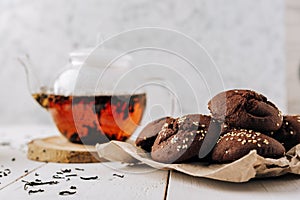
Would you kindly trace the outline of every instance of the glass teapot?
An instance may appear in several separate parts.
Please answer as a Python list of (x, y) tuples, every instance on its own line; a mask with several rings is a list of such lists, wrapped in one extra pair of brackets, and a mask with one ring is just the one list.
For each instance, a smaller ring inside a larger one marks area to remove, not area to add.
[[(57, 76), (49, 86), (41, 86), (35, 74), (28, 58), (20, 60), (22, 64), (25, 68), (29, 89), (34, 99), (51, 114), (54, 121), (60, 133), (73, 143), (81, 143), (91, 145), (98, 143), (104, 143), (113, 140), (117, 140), (124, 141), (132, 135), (141, 122), (146, 108), (146, 103), (147, 97), (145, 89), (141, 85), (144, 78), (141, 73), (133, 72), (132, 58), (128, 55), (121, 55), (116, 51), (100, 48), (92, 50), (90, 49), (81, 50), (76, 52), (70, 53), (70, 61), (66, 68)], [(162, 81), (159, 77), (156, 81)], [(156, 80), (153, 76), (151, 79)], [(171, 95), (167, 94), (168, 98)]]
[[(89, 144), (102, 143), (114, 139), (123, 141), (130, 137), (136, 129), (141, 127), (140, 123), (151, 121), (160, 117), (169, 116), (175, 117), (190, 113), (206, 113), (209, 99), (224, 89), (224, 84), (219, 70), (203, 46), (193, 39), (177, 31), (155, 27), (143, 27), (120, 33), (101, 42), (95, 49), (76, 52), (70, 54), (70, 64), (46, 87), (42, 86), (34, 75), (34, 71), (28, 59), (22, 61), (26, 71), (30, 91), (32, 95), (39, 104), (50, 112), (59, 131), (72, 142)], [(114, 51), (110, 49), (116, 49), (121, 52)]]

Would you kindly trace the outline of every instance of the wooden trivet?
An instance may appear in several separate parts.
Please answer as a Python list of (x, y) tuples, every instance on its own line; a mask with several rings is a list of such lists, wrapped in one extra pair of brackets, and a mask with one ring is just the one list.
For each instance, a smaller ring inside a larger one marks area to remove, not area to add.
[(62, 136), (54, 136), (40, 139), (35, 139), (28, 143), (28, 148), (27, 157), (32, 160), (39, 161), (47, 162), (68, 163), (90, 163), (101, 162), (106, 161), (99, 158), (99, 157), (94, 146), (77, 144), (72, 143)]

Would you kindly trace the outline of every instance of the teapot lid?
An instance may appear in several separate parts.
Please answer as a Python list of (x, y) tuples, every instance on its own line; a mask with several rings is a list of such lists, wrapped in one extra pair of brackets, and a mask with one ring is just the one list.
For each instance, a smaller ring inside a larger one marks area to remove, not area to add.
[(108, 74), (111, 82), (114, 77), (118, 77), (131, 67), (132, 57), (128, 54), (122, 54), (116, 50), (101, 48), (92, 49), (88, 48), (86, 49), (82, 49), (69, 53), (71, 66), (69, 65), (58, 75), (54, 82), (54, 93), (67, 95), (71, 94), (75, 92), (83, 91), (87, 92), (91, 89), (88, 88), (94, 88), (95, 84), (99, 78), (100, 75), (105, 69)]
[(69, 55), (70, 59), (70, 61), (73, 65), (74, 66), (80, 66), (84, 64), (90, 67), (105, 68), (109, 66), (110, 67), (117, 67), (119, 68), (128, 67), (132, 66), (130, 64), (132, 60), (132, 57), (128, 54), (123, 54), (120, 52), (116, 50), (103, 48), (87, 48), (71, 52)]

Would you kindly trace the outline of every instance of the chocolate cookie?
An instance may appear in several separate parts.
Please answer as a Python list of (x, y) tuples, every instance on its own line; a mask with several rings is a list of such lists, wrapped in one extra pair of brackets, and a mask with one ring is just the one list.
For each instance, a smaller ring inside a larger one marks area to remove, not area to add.
[(278, 158), (284, 156), (285, 152), (285, 148), (276, 140), (261, 133), (250, 130), (240, 129), (234, 129), (221, 137), (214, 148), (212, 152), (212, 160), (219, 163), (225, 163), (234, 161), (248, 154), (252, 150), (256, 150), (259, 155), (263, 157)]
[(178, 118), (172, 123), (171, 122), (168, 126), (164, 126), (162, 130), (159, 133), (152, 147), (151, 156), (153, 160), (165, 163), (177, 163), (185, 161), (189, 161), (195, 158), (204, 158), (212, 149), (216, 143), (219, 137), (220, 131), (220, 124), (206, 115), (194, 114), (192, 115), (188, 115)]
[(274, 104), (268, 101), (266, 97), (253, 91), (249, 90), (230, 90), (218, 94), (209, 101), (208, 107), (212, 114), (212, 117), (220, 121), (224, 122), (231, 127), (248, 129), (260, 131), (276, 131), (281, 127), (283, 118), (282, 114)]
[(153, 144), (159, 132), (165, 124), (167, 125), (173, 121), (174, 121), (174, 119), (170, 117), (164, 117), (153, 121), (146, 125), (140, 133), (135, 142), (136, 146), (138, 146), (147, 151), (150, 152)]
[(283, 116), (283, 123), (281, 127), (278, 131), (266, 133), (266, 134), (282, 143), (286, 150), (287, 151), (296, 145), (300, 143), (300, 115), (286, 115), (288, 116)]

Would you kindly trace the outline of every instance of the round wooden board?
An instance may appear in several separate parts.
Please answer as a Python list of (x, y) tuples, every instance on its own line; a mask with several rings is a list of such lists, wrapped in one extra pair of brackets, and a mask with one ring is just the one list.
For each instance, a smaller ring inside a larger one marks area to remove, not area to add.
[(28, 148), (27, 157), (32, 160), (39, 161), (47, 162), (68, 163), (90, 163), (101, 162), (106, 161), (99, 158), (99, 157), (94, 146), (77, 144), (72, 143), (62, 136), (54, 136), (40, 139), (35, 139), (28, 143)]

